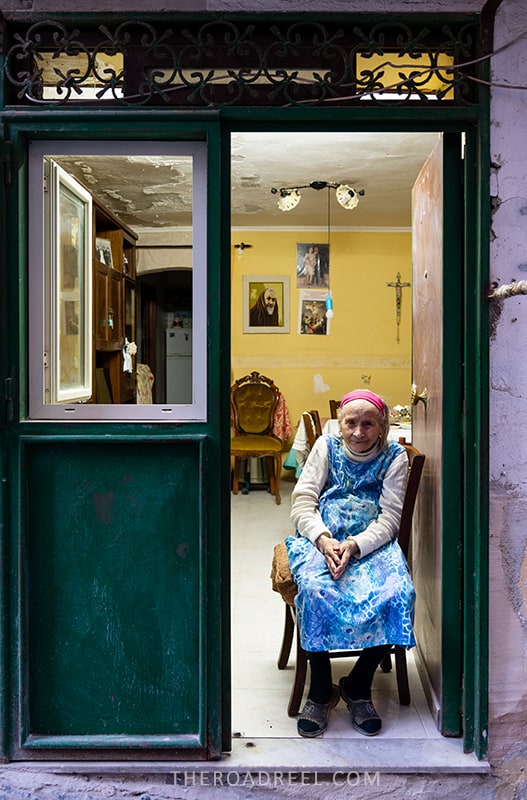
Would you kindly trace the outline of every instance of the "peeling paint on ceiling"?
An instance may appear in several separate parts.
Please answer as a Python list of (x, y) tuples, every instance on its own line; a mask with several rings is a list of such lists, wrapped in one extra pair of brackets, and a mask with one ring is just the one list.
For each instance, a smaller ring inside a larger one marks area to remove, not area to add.
[[(232, 135), (231, 150), (232, 191), (231, 195), (232, 227), (324, 227), (327, 223), (327, 191), (303, 190), (301, 203), (289, 213), (277, 209), (276, 196), (270, 193), (272, 187), (308, 184), (320, 180), (348, 184), (365, 193), (356, 209), (347, 212), (331, 197), (331, 223), (333, 227), (409, 227), (411, 216), (411, 190), (420, 169), (437, 140), (438, 133), (236, 133)], [(95, 194), (124, 222), (135, 230), (189, 228), (192, 217), (192, 171), (190, 157), (76, 156), (57, 156), (56, 161)]]

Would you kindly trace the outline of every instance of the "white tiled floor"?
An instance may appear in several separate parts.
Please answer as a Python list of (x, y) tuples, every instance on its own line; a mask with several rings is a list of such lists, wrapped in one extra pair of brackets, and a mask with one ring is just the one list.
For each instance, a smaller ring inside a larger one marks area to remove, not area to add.
[[(271, 589), (270, 570), (274, 545), (292, 532), (289, 516), (291, 491), (294, 483), (286, 479), (281, 482), (282, 504), (277, 506), (272, 496), (263, 489), (251, 490), (248, 495), (231, 495), (232, 545), (232, 686), (233, 705), (232, 714), (234, 742), (238, 742), (238, 750), (250, 740), (252, 745), (271, 752), (278, 743), (281, 751), (277, 758), (284, 759), (283, 746), (288, 743), (297, 754), (314, 745), (315, 741), (302, 739), (296, 732), (296, 719), (287, 716), (287, 705), (292, 682), (293, 647), (288, 669), (278, 671), (277, 662), (283, 631), (283, 600)], [(387, 674), (377, 671), (373, 688), (373, 700), (383, 720), (382, 734), (373, 740), (351, 729), (346, 706), (341, 702), (332, 713), (328, 730), (317, 742), (324, 740), (326, 749), (331, 746), (338, 749), (347, 741), (360, 748), (373, 741), (377, 742), (376, 751), (380, 752), (392, 743), (395, 748), (412, 739), (410, 750), (424, 748), (429, 754), (449, 744), (451, 750), (447, 760), (462, 753), (462, 741), (444, 739), (437, 730), (425, 698), (411, 653), (408, 657), (412, 705), (406, 707), (399, 705), (394, 671)], [(332, 662), (334, 682), (351, 668), (353, 662), (337, 658)]]

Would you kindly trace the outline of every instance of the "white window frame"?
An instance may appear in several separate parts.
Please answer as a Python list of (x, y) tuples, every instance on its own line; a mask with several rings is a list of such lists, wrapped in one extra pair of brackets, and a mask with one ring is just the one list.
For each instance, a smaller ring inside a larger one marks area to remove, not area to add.
[[(29, 142), (29, 193), (28, 292), (29, 308), (28, 331), (29, 355), (29, 387), (28, 420), (60, 420), (72, 422), (198, 422), (207, 420), (207, 144), (202, 141), (189, 142), (103, 141), (52, 141), (37, 140)], [(93, 156), (191, 156), (193, 165), (192, 212), (192, 402), (187, 404), (117, 404), (45, 402), (47, 358), (43, 345), (46, 339), (46, 293), (49, 289), (49, 283), (46, 279), (46, 226), (49, 222), (44, 215), (44, 158), (64, 155)]]
[[(46, 362), (50, 365), (44, 370), (45, 392), (52, 403), (88, 402), (93, 390), (92, 357), (92, 259), (91, 235), (92, 229), (92, 196), (82, 186), (58, 165), (50, 161), (44, 165), (49, 203), (45, 204), (44, 218), (51, 233), (46, 247), (45, 258), (46, 282), (48, 289), (47, 312), (45, 316), (45, 334), (44, 345)], [(61, 278), (62, 274), (61, 227), (62, 223), (61, 194), (63, 187), (82, 205), (81, 246), (82, 268), (76, 293), (78, 306), (82, 356), (79, 383), (67, 388), (62, 387), (60, 366), (62, 357), (61, 336), (62, 293)]]

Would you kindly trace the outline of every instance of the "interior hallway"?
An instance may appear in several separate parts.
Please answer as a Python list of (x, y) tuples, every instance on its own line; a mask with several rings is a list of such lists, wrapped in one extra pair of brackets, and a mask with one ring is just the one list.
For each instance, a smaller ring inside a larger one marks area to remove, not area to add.
[[(274, 545), (292, 532), (290, 520), (290, 496), (295, 480), (287, 478), (281, 482), (282, 503), (278, 507), (269, 493), (261, 489), (253, 490), (247, 495), (231, 495), (232, 545), (232, 627), (233, 735), (242, 739), (259, 738), (292, 738), (302, 741), (296, 732), (296, 718), (287, 717), (287, 706), (292, 683), (294, 660), (294, 643), (287, 670), (277, 670), (277, 660), (282, 638), (284, 610), (282, 598), (271, 588), (270, 573)], [(408, 656), (411, 696), (411, 706), (399, 705), (394, 670), (387, 674), (377, 671), (373, 687), (373, 701), (383, 721), (383, 729), (377, 739), (442, 739), (436, 728), (424, 695), (411, 652)], [(373, 741), (352, 729), (345, 704), (341, 701), (332, 714), (324, 739), (348, 739)], [(351, 668), (352, 662), (346, 659), (333, 659), (334, 683)]]

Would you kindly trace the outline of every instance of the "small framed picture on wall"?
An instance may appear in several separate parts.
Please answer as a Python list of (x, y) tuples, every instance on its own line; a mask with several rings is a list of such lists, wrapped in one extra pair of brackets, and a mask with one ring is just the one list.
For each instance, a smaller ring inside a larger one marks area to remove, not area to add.
[(243, 333), (289, 333), (290, 321), (289, 276), (243, 276)]
[(296, 282), (297, 288), (302, 288), (329, 287), (330, 283), (329, 266), (329, 244), (325, 243), (311, 243), (297, 243), (296, 264)]
[(327, 292), (316, 290), (304, 290), (300, 291), (299, 304), (298, 333), (305, 335), (329, 335), (330, 322), (326, 315), (326, 304)]

